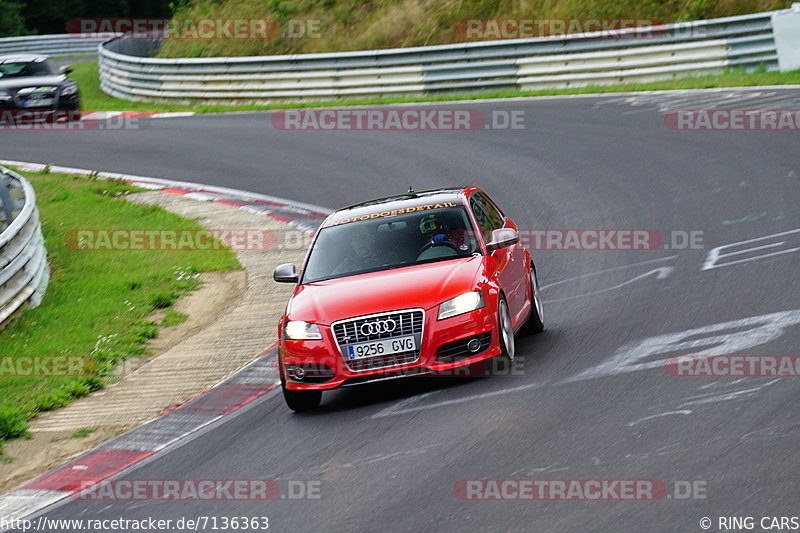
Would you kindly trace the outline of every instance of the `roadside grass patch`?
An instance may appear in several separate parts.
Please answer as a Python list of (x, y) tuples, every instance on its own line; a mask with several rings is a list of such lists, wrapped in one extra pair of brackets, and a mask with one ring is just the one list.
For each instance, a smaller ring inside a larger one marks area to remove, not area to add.
[[(157, 336), (159, 325), (147, 318), (155, 309), (169, 310), (177, 299), (198, 287), (200, 272), (237, 270), (241, 268), (233, 252), (227, 249), (178, 251), (162, 250), (133, 251), (121, 250), (85, 251), (68, 246), (67, 232), (82, 229), (155, 229), (195, 230), (202, 228), (196, 222), (182, 218), (155, 206), (143, 206), (121, 199), (126, 195), (140, 190), (120, 181), (91, 179), (45, 173), (25, 173), (35, 188), (51, 269), (51, 280), (41, 307), (25, 310), (0, 333), (0, 361), (25, 355), (46, 363), (58, 355), (87, 357), (81, 375), (0, 375), (0, 442), (28, 435), (28, 421), (42, 412), (61, 407), (102, 387), (113, 375), (115, 366), (128, 358), (147, 355), (146, 341)], [(178, 321), (179, 312), (170, 321)]]
[(169, 327), (177, 325), (185, 322), (188, 317), (188, 315), (184, 313), (169, 309), (162, 320), (160, 326), (165, 327)]

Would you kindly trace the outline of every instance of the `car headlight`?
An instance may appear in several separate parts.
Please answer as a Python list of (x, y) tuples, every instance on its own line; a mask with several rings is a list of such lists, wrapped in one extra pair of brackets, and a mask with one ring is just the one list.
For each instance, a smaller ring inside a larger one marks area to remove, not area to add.
[(7, 91), (3, 90), (0, 90), (0, 101), (8, 101), (12, 99), (13, 98), (11, 94)]
[(438, 320), (440, 320), (462, 314), (479, 309), (485, 306), (485, 300), (482, 293), (477, 291), (465, 293), (442, 303), (439, 308)]
[(309, 323), (302, 321), (290, 321), (285, 323), (283, 334), (284, 339), (295, 340), (318, 340), (322, 338), (318, 325), (313, 323)]
[(78, 90), (78, 89), (77, 85), (71, 85), (64, 88), (61, 93), (62, 96), (71, 96), (77, 94)]

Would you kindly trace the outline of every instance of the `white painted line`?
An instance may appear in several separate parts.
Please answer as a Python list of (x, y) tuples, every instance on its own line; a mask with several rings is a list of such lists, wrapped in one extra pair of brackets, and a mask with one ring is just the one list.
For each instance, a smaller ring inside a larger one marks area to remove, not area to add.
[(585, 274), (549, 284), (541, 287), (542, 290), (556, 286), (565, 283), (594, 276), (605, 273), (623, 270), (638, 266), (646, 265), (669, 260), (676, 258), (679, 255), (674, 255), (666, 257), (648, 260), (630, 264), (623, 265)]
[(733, 256), (745, 254), (745, 253), (770, 249), (784, 245), (785, 241), (777, 242), (759, 246), (756, 246), (726, 253), (720, 253), (720, 251), (726, 249), (779, 237), (800, 233), (800, 229), (791, 230), (719, 246), (709, 251), (707, 258), (700, 271), (704, 271), (727, 266), (795, 252), (800, 250), (800, 248), (793, 248), (776, 252), (758, 255), (741, 259), (723, 262), (717, 262), (722, 259)]
[(550, 303), (571, 300), (599, 294), (612, 291), (623, 287), (645, 278), (649, 277), (653, 274), (657, 274), (655, 279), (659, 280), (666, 279), (674, 269), (674, 267), (660, 267), (637, 276), (629, 280), (610, 287), (576, 295), (543, 301), (546, 303)]
[(162, 113), (157, 113), (150, 116), (149, 118), (179, 118), (195, 116), (197, 114), (194, 112), (166, 112)]
[(82, 115), (82, 120), (103, 120), (116, 117), (124, 114), (126, 112), (118, 111), (102, 111), (98, 112), (94, 112), (88, 113)]
[(191, 192), (182, 196), (186, 198), (202, 201), (211, 201), (216, 199), (217, 195), (205, 193), (206, 192)]
[(679, 410), (675, 411), (671, 411), (641, 418), (634, 421), (626, 424), (629, 427), (631, 427), (645, 421), (647, 421), (666, 416), (679, 415), (688, 415), (692, 414), (692, 410)]
[(97, 111), (83, 114), (82, 119), (85, 120), (103, 120), (117, 117), (125, 115), (138, 115), (141, 113), (145, 114), (144, 118), (177, 118), (190, 117), (197, 114), (194, 112), (173, 112), (153, 113), (133, 111)]
[(710, 403), (714, 403), (748, 398), (758, 392), (762, 389), (772, 385), (781, 381), (781, 378), (776, 378), (766, 383), (752, 388), (733, 391), (726, 393), (716, 393), (701, 395), (690, 399), (679, 406), (680, 407), (695, 405), (700, 405)]
[(138, 182), (131, 182), (131, 185), (141, 188), (155, 190), (159, 190), (164, 188), (163, 186), (150, 183)]

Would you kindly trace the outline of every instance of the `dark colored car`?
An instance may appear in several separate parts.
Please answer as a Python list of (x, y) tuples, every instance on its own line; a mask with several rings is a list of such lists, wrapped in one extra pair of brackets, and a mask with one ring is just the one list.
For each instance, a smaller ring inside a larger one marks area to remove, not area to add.
[(63, 118), (70, 120), (79, 120), (81, 116), (81, 105), (78, 85), (66, 76), (73, 70), (68, 66), (59, 68), (46, 56), (30, 54), (0, 56), (0, 123), (27, 118), (55, 120)]

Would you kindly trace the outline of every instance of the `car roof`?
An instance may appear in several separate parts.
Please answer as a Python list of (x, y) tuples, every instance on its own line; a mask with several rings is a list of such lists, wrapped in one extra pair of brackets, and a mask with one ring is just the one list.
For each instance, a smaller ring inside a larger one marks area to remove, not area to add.
[(329, 216), (323, 224), (323, 227), (338, 225), (343, 223), (390, 215), (394, 211), (412, 208), (423, 207), (429, 209), (434, 208), (453, 207), (464, 204), (464, 195), (476, 187), (452, 187), (419, 191), (415, 191), (358, 203), (338, 210)]
[(45, 55), (35, 54), (14, 54), (12, 55), (0, 55), (0, 63), (13, 62), (41, 62), (49, 59), (49, 57)]

